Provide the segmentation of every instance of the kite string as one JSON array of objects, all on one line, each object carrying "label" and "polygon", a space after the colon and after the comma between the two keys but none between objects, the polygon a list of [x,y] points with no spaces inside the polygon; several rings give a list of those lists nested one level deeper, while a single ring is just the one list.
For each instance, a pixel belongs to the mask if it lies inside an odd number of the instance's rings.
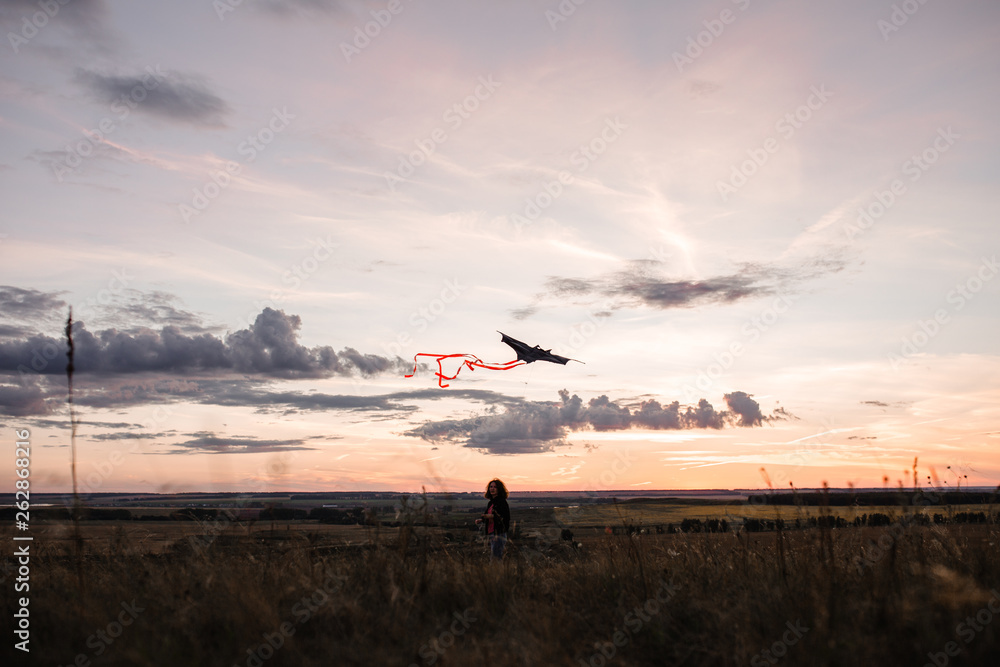
[{"label": "kite string", "polygon": [[[418,365],[417,359],[422,356],[435,358],[439,369],[435,374],[438,378],[440,388],[446,388],[451,385],[444,384],[445,380],[455,380],[463,368],[469,368],[471,372],[477,368],[492,370],[508,370],[527,363],[518,359],[497,364],[487,364],[474,355],[468,354],[443,354],[417,353],[414,358],[414,368],[412,372],[404,377],[409,378],[415,375]],[[445,359],[459,358],[463,359],[455,374],[451,376],[445,375],[442,364]]]}]

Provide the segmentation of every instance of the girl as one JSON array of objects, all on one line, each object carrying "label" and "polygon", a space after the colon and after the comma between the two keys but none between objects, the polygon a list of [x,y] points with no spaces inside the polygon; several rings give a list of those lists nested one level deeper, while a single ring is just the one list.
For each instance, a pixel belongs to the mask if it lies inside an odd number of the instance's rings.
[{"label": "girl", "polygon": [[484,497],[489,500],[485,512],[476,521],[476,525],[486,522],[486,531],[490,546],[491,557],[499,559],[502,557],[510,524],[510,512],[507,500],[508,491],[502,481],[496,478],[488,483]]}]

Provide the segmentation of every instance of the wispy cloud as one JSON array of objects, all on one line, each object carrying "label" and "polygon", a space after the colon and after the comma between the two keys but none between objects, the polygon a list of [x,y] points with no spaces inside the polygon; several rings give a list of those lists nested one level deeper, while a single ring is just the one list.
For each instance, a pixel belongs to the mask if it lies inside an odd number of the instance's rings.
[{"label": "wispy cloud", "polygon": [[66,303],[61,297],[65,292],[46,292],[12,286],[0,285],[0,311],[5,321],[0,322],[0,339],[25,337],[42,328],[56,325],[62,310],[66,307]]},{"label": "wispy cloud", "polygon": [[551,276],[546,282],[543,291],[535,296],[534,304],[511,311],[515,319],[524,319],[537,313],[541,303],[548,301],[569,302],[581,305],[592,305],[599,302],[613,309],[643,307],[658,309],[684,308],[713,304],[724,304],[776,294],[781,291],[797,289],[800,283],[824,274],[838,272],[844,268],[844,262],[834,257],[812,257],[793,266],[771,266],[749,263],[743,264],[734,273],[698,278],[673,279],[662,275],[663,263],[657,260],[633,260],[621,271],[592,278]]},{"label": "wispy cloud", "polygon": [[83,85],[102,103],[113,104],[124,99],[134,98],[134,91],[142,91],[141,101],[128,105],[140,113],[146,113],[170,120],[207,127],[223,127],[225,118],[231,111],[229,104],[210,90],[207,82],[201,77],[188,74],[155,71],[129,75],[114,75],[79,69],[75,78]]},{"label": "wispy cloud", "polygon": [[[161,452],[167,454],[188,454],[192,452],[215,454],[246,454],[282,452],[302,450],[314,450],[318,448],[306,445],[307,441],[316,438],[309,438],[278,440],[260,439],[253,436],[219,436],[211,432],[204,431],[188,434],[191,439],[176,443],[171,443],[170,447],[175,448]],[[323,439],[333,439],[327,437]]]}]

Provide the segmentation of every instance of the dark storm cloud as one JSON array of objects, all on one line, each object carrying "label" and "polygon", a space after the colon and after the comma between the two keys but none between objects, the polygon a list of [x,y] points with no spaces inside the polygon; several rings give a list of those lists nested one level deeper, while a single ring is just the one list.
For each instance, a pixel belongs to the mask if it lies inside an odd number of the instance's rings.
[{"label": "dark storm cloud", "polygon": [[[168,373],[206,372],[211,373],[234,372],[284,378],[312,378],[358,374],[369,376],[384,372],[408,369],[408,364],[401,359],[360,353],[350,347],[339,353],[329,346],[306,348],[297,342],[300,317],[265,307],[249,328],[233,332],[223,339],[207,333],[187,335],[176,325],[165,326],[159,331],[148,329],[132,332],[107,329],[92,334],[81,321],[74,324],[75,364],[77,372],[116,375],[145,372]],[[0,342],[0,372],[15,373],[64,374],[67,345],[63,340],[36,334],[30,338]]]},{"label": "dark storm cloud", "polygon": [[676,400],[665,407],[655,400],[646,400],[630,407],[603,395],[592,399],[585,404],[579,396],[562,389],[559,402],[524,402],[507,406],[503,412],[465,419],[428,422],[404,434],[434,442],[444,440],[462,442],[465,446],[480,449],[495,454],[542,452],[564,444],[567,432],[587,429],[610,431],[640,428],[655,430],[669,430],[759,426],[765,423],[790,418],[782,409],[771,416],[763,415],[757,402],[746,392],[734,392],[725,396],[729,410],[719,412],[704,398],[695,406],[682,407]]},{"label": "dark storm cloud", "polygon": [[107,104],[122,103],[140,113],[147,113],[171,120],[209,127],[224,126],[224,118],[232,111],[225,101],[210,90],[204,81],[197,77],[174,72],[166,72],[157,65],[137,74],[120,76],[79,69],[75,77],[101,101]]}]

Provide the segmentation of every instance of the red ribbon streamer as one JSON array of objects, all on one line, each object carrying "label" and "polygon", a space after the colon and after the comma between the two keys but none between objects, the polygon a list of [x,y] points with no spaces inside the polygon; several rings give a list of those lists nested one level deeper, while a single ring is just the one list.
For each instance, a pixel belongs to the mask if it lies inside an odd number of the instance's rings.
[{"label": "red ribbon streamer", "polygon": [[[418,364],[417,358],[423,356],[435,358],[438,365],[438,370],[435,374],[438,378],[440,388],[446,388],[451,385],[444,384],[445,380],[455,380],[463,368],[475,369],[480,368],[491,370],[508,370],[527,363],[517,359],[499,364],[486,364],[473,354],[441,354],[419,353],[414,356],[414,368],[412,372],[404,377],[409,378],[415,375]],[[451,376],[445,375],[442,366],[443,359],[462,358],[463,360],[455,374]]]}]

